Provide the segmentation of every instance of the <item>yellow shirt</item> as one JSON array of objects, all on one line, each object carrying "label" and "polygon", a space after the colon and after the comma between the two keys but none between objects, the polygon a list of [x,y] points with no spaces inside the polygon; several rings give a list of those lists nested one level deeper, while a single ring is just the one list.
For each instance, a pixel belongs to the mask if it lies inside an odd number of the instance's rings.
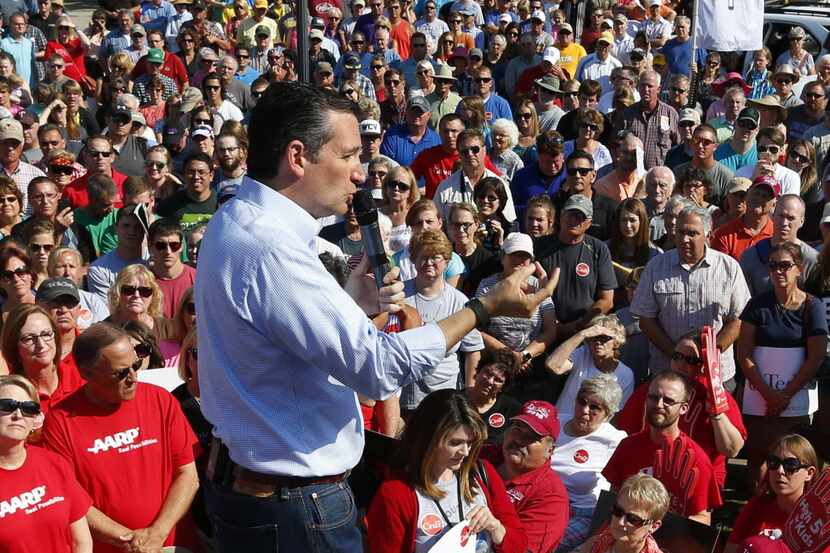
[{"label": "yellow shirt", "polygon": [[560,48],[560,57],[559,66],[567,71],[571,78],[575,78],[578,64],[582,57],[586,56],[587,53],[583,46],[577,43],[573,43],[565,48]]},{"label": "yellow shirt", "polygon": [[279,42],[280,35],[277,23],[275,20],[265,15],[261,21],[257,22],[253,17],[249,17],[242,21],[239,26],[237,32],[237,40],[239,44],[246,45],[250,47],[255,44],[255,37],[256,29],[260,26],[265,26],[270,30],[272,41],[275,43]]}]

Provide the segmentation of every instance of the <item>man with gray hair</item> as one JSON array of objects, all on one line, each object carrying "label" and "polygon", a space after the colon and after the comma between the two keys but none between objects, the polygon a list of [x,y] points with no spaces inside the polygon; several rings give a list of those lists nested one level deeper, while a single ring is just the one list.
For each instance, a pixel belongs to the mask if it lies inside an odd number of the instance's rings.
[{"label": "man with gray hair", "polygon": [[736,122],[741,111],[746,107],[746,98],[743,89],[739,86],[733,86],[726,91],[723,97],[722,101],[724,105],[724,115],[712,119],[708,122],[716,131],[719,144],[726,142],[733,134]]},{"label": "man with gray hair", "polygon": [[772,236],[760,241],[752,247],[745,250],[740,259],[740,264],[752,295],[756,296],[772,289],[767,264],[769,253],[772,247],[784,242],[791,242],[799,246],[802,252],[803,262],[800,280],[801,286],[817,262],[818,252],[812,247],[797,238],[797,232],[804,225],[806,204],[798,194],[787,194],[780,197],[775,206],[772,217],[773,229]]},{"label": "man with gray hair", "polygon": [[646,266],[634,295],[631,307],[632,314],[640,317],[640,326],[650,343],[650,371],[654,373],[668,370],[676,342],[690,330],[712,325],[717,335],[717,347],[721,351],[720,360],[721,376],[725,388],[731,392],[735,389],[735,367],[732,346],[739,334],[741,323],[739,317],[751,295],[737,261],[709,247],[708,242],[712,224],[710,212],[697,206],[683,208],[677,219],[675,233],[676,249],[654,257]]},{"label": "man with gray hair", "polygon": [[669,168],[662,166],[651,168],[645,175],[645,188],[646,196],[644,202],[650,223],[650,240],[657,243],[666,233],[663,214],[674,190],[675,184],[675,175]]},{"label": "man with gray hair", "polygon": [[646,71],[641,74],[638,86],[641,100],[626,108],[621,115],[621,126],[632,131],[644,144],[644,163],[646,169],[664,164],[664,159],[671,148],[680,142],[680,136],[678,130],[678,115],[675,109],[659,100],[659,95],[661,80],[659,73],[652,71]]},{"label": "man with gray hair", "polygon": [[690,28],[691,22],[689,18],[685,16],[677,16],[674,21],[674,25],[675,37],[667,41],[661,51],[665,56],[670,74],[681,74],[688,77],[690,74],[690,66],[693,61],[697,64],[698,68],[702,68],[705,61],[706,49],[698,48],[695,56],[695,60],[692,60],[692,43],[690,40]]}]

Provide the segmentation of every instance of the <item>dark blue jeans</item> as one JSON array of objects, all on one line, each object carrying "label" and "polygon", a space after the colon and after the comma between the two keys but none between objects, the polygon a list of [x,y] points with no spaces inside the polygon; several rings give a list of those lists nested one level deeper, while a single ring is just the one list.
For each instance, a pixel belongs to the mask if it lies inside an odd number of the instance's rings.
[{"label": "dark blue jeans", "polygon": [[211,482],[206,482],[204,489],[207,508],[214,530],[214,536],[218,553],[274,553],[278,552],[341,553],[363,553],[361,534],[356,525],[356,509],[354,497],[346,481],[335,484],[325,484],[280,490],[273,496],[264,498],[245,495]]}]

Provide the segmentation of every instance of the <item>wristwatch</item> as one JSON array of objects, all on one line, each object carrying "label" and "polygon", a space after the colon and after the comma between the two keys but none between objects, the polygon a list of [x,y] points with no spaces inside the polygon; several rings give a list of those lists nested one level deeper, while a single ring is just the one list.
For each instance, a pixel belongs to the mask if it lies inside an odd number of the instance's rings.
[{"label": "wristwatch", "polygon": [[526,350],[525,349],[522,353],[522,358],[524,363],[526,363],[533,359],[533,357],[531,353]]}]

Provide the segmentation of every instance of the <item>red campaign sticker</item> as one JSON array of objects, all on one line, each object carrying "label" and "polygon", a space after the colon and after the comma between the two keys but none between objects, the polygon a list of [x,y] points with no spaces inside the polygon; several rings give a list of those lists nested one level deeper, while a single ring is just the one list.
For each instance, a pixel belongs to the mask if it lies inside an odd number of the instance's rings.
[{"label": "red campaign sticker", "polygon": [[460,544],[463,548],[467,543],[471,535],[471,530],[470,532],[469,526],[465,526],[462,530],[460,536]]},{"label": "red campaign sticker", "polygon": [[422,531],[429,536],[434,536],[441,532],[443,528],[443,521],[436,515],[431,513],[424,516],[420,525]]},{"label": "red campaign sticker", "polygon": [[573,458],[576,463],[583,464],[587,462],[589,458],[589,454],[585,449],[581,449],[576,451]]},{"label": "red campaign sticker", "polygon": [[590,269],[587,263],[582,262],[582,263],[577,264],[576,268],[576,272],[577,276],[582,277],[587,277],[590,273]]},{"label": "red campaign sticker", "polygon": [[500,428],[504,426],[505,422],[505,418],[503,414],[497,412],[490,415],[488,419],[489,425],[494,428]]}]

